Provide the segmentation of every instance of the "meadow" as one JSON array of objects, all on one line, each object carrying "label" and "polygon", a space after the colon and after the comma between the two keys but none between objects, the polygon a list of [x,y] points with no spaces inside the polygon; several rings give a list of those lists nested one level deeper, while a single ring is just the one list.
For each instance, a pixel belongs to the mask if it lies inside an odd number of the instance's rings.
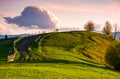
[{"label": "meadow", "polygon": [[105,67],[105,66],[99,64],[95,64],[97,65],[90,63],[92,64],[88,64],[84,62],[76,62],[78,63],[72,62],[67,63],[59,62],[47,62],[31,63],[9,63],[5,62],[7,63],[0,63],[0,79],[102,79],[100,78],[107,79],[120,79],[120,72],[116,71],[113,70]]}]

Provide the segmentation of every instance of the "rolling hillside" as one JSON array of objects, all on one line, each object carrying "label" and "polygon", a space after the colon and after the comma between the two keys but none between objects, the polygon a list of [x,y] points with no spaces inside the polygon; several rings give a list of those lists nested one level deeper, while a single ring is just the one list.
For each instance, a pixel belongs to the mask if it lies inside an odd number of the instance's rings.
[{"label": "rolling hillside", "polygon": [[39,57],[44,56],[45,58],[45,56],[49,58],[53,59],[57,60],[55,59],[70,61],[68,60],[74,61],[75,59],[75,61],[79,59],[79,57],[84,57],[88,59],[93,60],[99,63],[104,63],[104,56],[106,52],[106,49],[113,40],[114,39],[112,39],[107,36],[102,35],[97,33],[92,32],[78,31],[74,31],[72,32],[66,32],[50,33],[45,35],[41,37],[39,41],[38,42],[34,42],[29,48],[30,51],[35,53],[33,53],[32,54],[36,53],[34,54],[36,54],[39,59],[38,55]]},{"label": "rolling hillside", "polygon": [[[49,33],[42,36],[40,35],[36,35],[22,38],[20,41],[19,40],[16,46],[17,52],[19,52],[19,54],[23,55],[25,60],[27,61],[28,59],[32,61],[33,60],[64,60],[66,61],[79,59],[79,57],[84,57],[88,59],[92,60],[99,63],[104,63],[104,56],[106,52],[107,47],[108,47],[113,40],[109,37],[104,35],[92,32],[80,31],[73,31],[69,32],[61,32]],[[6,50],[5,49],[6,56],[11,48],[13,48],[13,41],[16,39],[11,40],[5,41],[0,42],[1,47],[6,46],[7,43],[10,47]],[[2,52],[2,47],[0,52]],[[38,39],[37,40],[37,41],[34,40]],[[9,44],[10,42],[10,46]],[[1,54],[2,56],[2,53]]]},{"label": "rolling hillside", "polygon": [[[12,63],[1,60],[0,61],[0,79],[47,79],[102,79],[100,78],[109,79],[120,79],[120,72],[116,71],[106,67],[105,65],[104,58],[106,48],[108,47],[113,40],[110,37],[106,36],[96,33],[92,32],[80,31],[74,31],[70,32],[59,32],[49,33],[41,36],[41,35],[37,37],[35,36],[22,38],[21,40],[17,42],[17,47],[16,45],[17,52],[22,53],[23,53],[22,57],[26,59],[21,61],[15,62]],[[0,51],[0,58],[5,59],[8,53],[9,49],[7,49],[5,51],[5,46],[3,51],[2,46],[9,44],[4,42],[6,41],[1,40],[0,45],[1,46]],[[23,50],[18,48],[21,46],[24,47],[24,44],[28,44],[25,47],[25,51],[21,51]],[[10,39],[6,42],[10,41],[11,44],[15,39]],[[5,55],[1,55],[4,51]],[[31,40],[29,44],[28,41],[28,40]],[[27,54],[28,51],[30,55]],[[10,46],[9,48],[12,46],[10,44]],[[37,41],[34,40],[38,39],[37,40]],[[27,46],[28,49],[26,49]],[[17,53],[16,57],[18,55]]]}]

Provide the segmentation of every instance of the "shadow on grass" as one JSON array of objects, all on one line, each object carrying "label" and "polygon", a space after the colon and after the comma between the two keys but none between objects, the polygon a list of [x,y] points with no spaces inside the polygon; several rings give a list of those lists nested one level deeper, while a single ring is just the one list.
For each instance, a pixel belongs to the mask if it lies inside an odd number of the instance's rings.
[{"label": "shadow on grass", "polygon": [[88,67],[103,68],[105,68],[105,65],[104,67],[102,66],[98,66],[94,64],[90,63],[80,62],[67,60],[54,59],[52,60],[45,60],[40,62],[43,63],[58,63],[71,64],[75,64],[79,66]]},{"label": "shadow on grass", "polygon": [[[81,60],[82,60],[89,63],[93,64],[97,64],[96,65],[100,63],[92,62],[92,61],[81,58],[75,56],[69,55],[65,55],[71,57]],[[62,55],[64,54],[60,54],[58,55]],[[89,59],[90,59],[90,58],[89,57]]]},{"label": "shadow on grass", "polygon": [[17,63],[29,63],[27,64],[32,63],[41,63],[43,64],[46,63],[44,64],[49,63],[53,64],[51,63],[55,64],[59,64],[63,63],[64,64],[68,64],[80,66],[85,67],[98,68],[109,70],[116,71],[112,69],[103,65],[104,66],[99,66],[95,64],[82,62],[73,61],[67,60],[57,59],[53,59],[51,60],[42,60],[32,61],[28,61],[30,62],[26,61],[16,62]]},{"label": "shadow on grass", "polygon": [[43,60],[39,61],[41,60],[37,61],[28,61],[30,62],[26,61],[14,62],[5,62],[7,61],[3,62],[0,62],[1,65],[4,65],[15,64],[15,63],[20,65],[21,64],[29,64],[27,65],[32,64],[38,64],[39,66],[40,62],[42,64],[50,64],[48,63],[53,64],[63,64],[76,65],[82,67],[96,68],[107,70],[120,73],[120,71],[115,70],[105,66],[104,65],[102,66],[94,64],[82,62],[72,61],[66,60],[55,59],[51,60]]},{"label": "shadow on grass", "polygon": [[[10,63],[12,64],[12,63],[18,63],[19,64],[21,63],[22,64],[23,63],[23,64],[26,63],[26,64],[36,63],[37,64],[37,63],[42,63],[43,65],[44,63],[46,64],[46,63],[51,63],[52,64],[53,63],[53,64],[61,64],[62,62],[63,64],[71,64],[72,65],[82,66],[82,67],[100,68],[100,69],[111,70],[111,71],[115,71],[116,72],[116,70],[112,69],[101,64],[101,65],[97,63],[95,63],[81,58],[75,57],[81,60],[84,60],[82,62],[79,62],[79,61],[70,61],[70,60],[64,60],[64,59],[52,59],[52,58],[50,58],[46,60],[34,60],[34,61],[17,61],[17,62],[7,62],[7,61],[3,61],[2,62],[0,61],[0,64],[6,65],[5,64],[9,64]],[[74,56],[73,56],[74,57]],[[85,61],[85,62],[84,62]]]},{"label": "shadow on grass", "polygon": [[[120,71],[113,69],[110,68],[106,66],[101,64],[102,65],[98,64],[88,63],[82,62],[72,61],[68,60],[54,59],[52,60],[45,60],[38,62],[35,63],[53,63],[54,64],[58,63],[59,65],[59,63],[62,64],[60,63],[67,64],[75,65],[84,67],[97,68],[107,70],[113,71],[116,72],[120,72]],[[31,61],[30,63],[32,63]]]}]

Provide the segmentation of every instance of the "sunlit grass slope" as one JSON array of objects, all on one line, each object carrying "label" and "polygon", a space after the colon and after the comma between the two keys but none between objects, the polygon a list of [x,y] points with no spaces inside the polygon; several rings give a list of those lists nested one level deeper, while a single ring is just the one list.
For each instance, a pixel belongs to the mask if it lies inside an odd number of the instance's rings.
[{"label": "sunlit grass slope", "polygon": [[50,33],[43,36],[41,38],[38,42],[36,42],[29,47],[29,49],[35,57],[32,58],[40,58],[41,56],[41,60],[43,56],[48,58],[61,60],[72,61],[79,61],[79,57],[80,59],[81,57],[87,59],[93,60],[99,63],[104,63],[104,56],[106,52],[106,49],[113,40],[114,39],[112,39],[107,36],[100,34],[92,32],[82,31],[74,31],[70,32],[60,32]]},{"label": "sunlit grass slope", "polygon": [[0,79],[120,79],[120,72],[119,72],[105,68],[106,67],[96,65],[92,65],[84,63],[80,62],[82,63],[72,63],[68,64],[64,63],[56,63],[50,62],[52,63],[48,62],[44,63],[40,62],[42,63],[4,63],[0,63]]}]

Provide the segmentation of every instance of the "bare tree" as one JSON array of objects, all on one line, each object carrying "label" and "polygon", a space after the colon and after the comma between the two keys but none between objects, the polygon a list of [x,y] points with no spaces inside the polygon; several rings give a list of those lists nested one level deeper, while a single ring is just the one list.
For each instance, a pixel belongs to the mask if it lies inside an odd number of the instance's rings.
[{"label": "bare tree", "polygon": [[8,40],[8,36],[6,34],[4,39],[7,40]]},{"label": "bare tree", "polygon": [[59,30],[58,28],[54,30],[56,30],[57,33]]},{"label": "bare tree", "polygon": [[106,21],[104,26],[102,30],[104,34],[109,35],[111,35],[112,27],[112,26],[109,21]]},{"label": "bare tree", "polygon": [[59,30],[57,27],[55,30],[54,28],[54,32],[58,32]]},{"label": "bare tree", "polygon": [[94,25],[96,24],[91,21],[89,21],[84,25],[84,29],[88,31],[93,31],[95,27]]},{"label": "bare tree", "polygon": [[116,23],[113,25],[114,29],[114,39],[116,39],[117,33],[119,30],[117,23]]}]

